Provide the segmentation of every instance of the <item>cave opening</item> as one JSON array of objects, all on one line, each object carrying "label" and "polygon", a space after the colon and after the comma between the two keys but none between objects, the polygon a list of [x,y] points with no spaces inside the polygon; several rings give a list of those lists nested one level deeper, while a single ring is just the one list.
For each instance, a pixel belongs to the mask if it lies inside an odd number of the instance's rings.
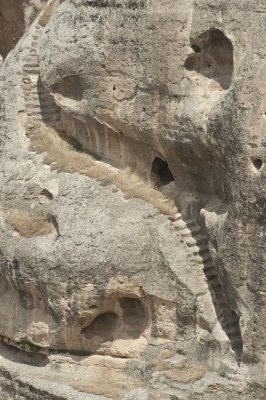
[{"label": "cave opening", "polygon": [[254,166],[256,169],[256,170],[260,170],[261,169],[263,165],[263,161],[260,159],[253,159],[252,162]]},{"label": "cave opening", "polygon": [[164,160],[158,157],[155,157],[152,164],[151,173],[151,177],[154,182],[155,182],[156,186],[160,187],[168,184],[175,180],[169,168],[168,163]]},{"label": "cave opening", "polygon": [[185,63],[185,68],[190,71],[195,71],[200,74],[219,83],[220,87],[225,90],[229,88],[231,81],[233,70],[233,46],[231,42],[222,31],[213,28],[213,29],[204,32],[197,37],[191,39],[191,46],[194,52],[187,59]]}]

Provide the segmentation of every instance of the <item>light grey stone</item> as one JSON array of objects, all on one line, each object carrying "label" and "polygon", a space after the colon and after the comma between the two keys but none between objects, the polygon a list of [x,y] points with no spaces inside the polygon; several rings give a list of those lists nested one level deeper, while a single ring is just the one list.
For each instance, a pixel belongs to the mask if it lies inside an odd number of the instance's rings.
[{"label": "light grey stone", "polygon": [[[23,37],[6,58],[0,72],[0,186],[0,295],[0,336],[12,349],[0,346],[3,398],[27,398],[31,384],[41,398],[89,399],[98,396],[130,399],[153,398],[155,392],[166,398],[209,399],[263,399],[265,395],[265,190],[265,44],[263,40],[266,12],[264,0],[181,1],[72,0],[58,1],[50,0]],[[81,174],[57,169],[54,164],[46,165],[45,155],[32,152],[30,134],[35,128],[31,116],[63,133],[76,149],[93,154],[112,170],[129,167],[145,178],[154,175],[163,193],[175,201],[182,216],[173,222],[151,205],[139,199],[127,199],[107,180],[97,181]],[[50,234],[25,237],[6,218],[12,210],[46,216]],[[14,389],[10,389],[11,369],[19,379]],[[175,363],[174,354],[182,355],[182,363]],[[102,389],[98,380],[102,373],[105,384]],[[114,388],[106,377],[114,375]],[[40,10],[43,2],[35,2]]]}]

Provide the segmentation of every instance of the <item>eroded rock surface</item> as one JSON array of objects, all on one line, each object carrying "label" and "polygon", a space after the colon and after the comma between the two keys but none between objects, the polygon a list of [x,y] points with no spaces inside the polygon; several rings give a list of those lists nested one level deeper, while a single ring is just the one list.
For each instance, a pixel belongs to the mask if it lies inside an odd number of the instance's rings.
[{"label": "eroded rock surface", "polygon": [[0,54],[2,58],[5,58],[8,54],[15,46],[18,41],[29,27],[45,4],[46,0],[0,0]]},{"label": "eroded rock surface", "polygon": [[[43,376],[34,386],[40,398],[67,398],[162,399],[265,399],[265,393],[265,153],[265,43],[260,40],[264,32],[266,10],[264,1],[207,1],[144,1],[67,0],[49,2],[1,69],[1,207],[0,268],[1,280],[0,335],[4,343],[0,349],[0,383],[7,398],[29,398],[29,376]],[[144,179],[151,178],[158,190],[174,200],[178,208],[177,215],[166,216],[143,200],[125,198],[108,178],[90,179],[83,169],[87,153],[95,157],[96,168],[107,167],[113,172],[129,167]],[[76,152],[73,167],[64,168],[64,163],[46,144],[44,156],[40,140],[37,154],[31,142],[38,125],[36,121],[51,129]],[[31,220],[10,223],[10,215],[31,215]],[[17,377],[15,390],[9,389],[12,372]],[[110,375],[102,386],[97,383],[107,370]],[[32,364],[23,375],[19,363]],[[42,221],[45,226],[32,227],[32,221]],[[62,397],[57,385],[63,381]],[[47,384],[52,378],[53,390]]]}]

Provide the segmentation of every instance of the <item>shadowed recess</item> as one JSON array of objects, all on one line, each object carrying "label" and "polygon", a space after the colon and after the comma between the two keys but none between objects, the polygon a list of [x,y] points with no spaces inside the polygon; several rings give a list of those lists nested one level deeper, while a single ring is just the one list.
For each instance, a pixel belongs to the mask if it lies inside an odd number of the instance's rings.
[{"label": "shadowed recess", "polygon": [[263,161],[260,159],[253,159],[252,162],[254,167],[258,170],[259,170],[261,169],[263,165]]},{"label": "shadowed recess", "polygon": [[225,36],[223,32],[217,29],[212,29],[203,33],[196,38],[191,39],[191,46],[195,53],[188,57],[185,63],[186,70],[195,71],[204,76],[210,79],[212,79],[218,82],[222,89],[228,89],[230,85],[233,71],[233,47],[231,41]]},{"label": "shadowed recess", "polygon": [[123,311],[123,321],[125,325],[125,330],[128,335],[133,338],[138,338],[143,332],[146,326],[147,322],[147,318],[146,313],[143,306],[139,300],[135,298],[122,298],[118,300],[120,305]]},{"label": "shadowed recess", "polygon": [[174,181],[174,178],[168,166],[167,162],[158,157],[156,157],[153,162],[152,164],[151,177],[155,184],[160,187],[160,186],[169,184],[170,182]]},{"label": "shadowed recess", "polygon": [[108,340],[112,340],[113,338],[114,331],[116,327],[118,321],[118,317],[115,313],[111,312],[106,312],[99,315],[98,315],[90,325],[82,329],[81,333],[85,335],[86,339],[90,340],[95,338],[96,336],[100,337],[103,342]]},{"label": "shadowed recess", "polygon": [[52,91],[61,95],[68,98],[79,101],[82,100],[83,96],[84,88],[83,90],[81,79],[78,75],[68,75],[61,79],[62,80],[56,83],[57,84],[52,85]]}]

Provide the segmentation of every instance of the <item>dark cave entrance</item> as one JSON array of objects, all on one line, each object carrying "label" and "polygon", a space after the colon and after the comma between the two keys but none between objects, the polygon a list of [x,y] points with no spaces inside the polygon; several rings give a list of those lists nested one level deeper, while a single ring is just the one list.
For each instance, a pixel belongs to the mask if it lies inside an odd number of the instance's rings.
[{"label": "dark cave entrance", "polygon": [[156,157],[152,163],[151,176],[152,179],[158,187],[169,184],[170,182],[174,181],[174,178],[168,166],[168,163],[162,159],[158,157]]}]

